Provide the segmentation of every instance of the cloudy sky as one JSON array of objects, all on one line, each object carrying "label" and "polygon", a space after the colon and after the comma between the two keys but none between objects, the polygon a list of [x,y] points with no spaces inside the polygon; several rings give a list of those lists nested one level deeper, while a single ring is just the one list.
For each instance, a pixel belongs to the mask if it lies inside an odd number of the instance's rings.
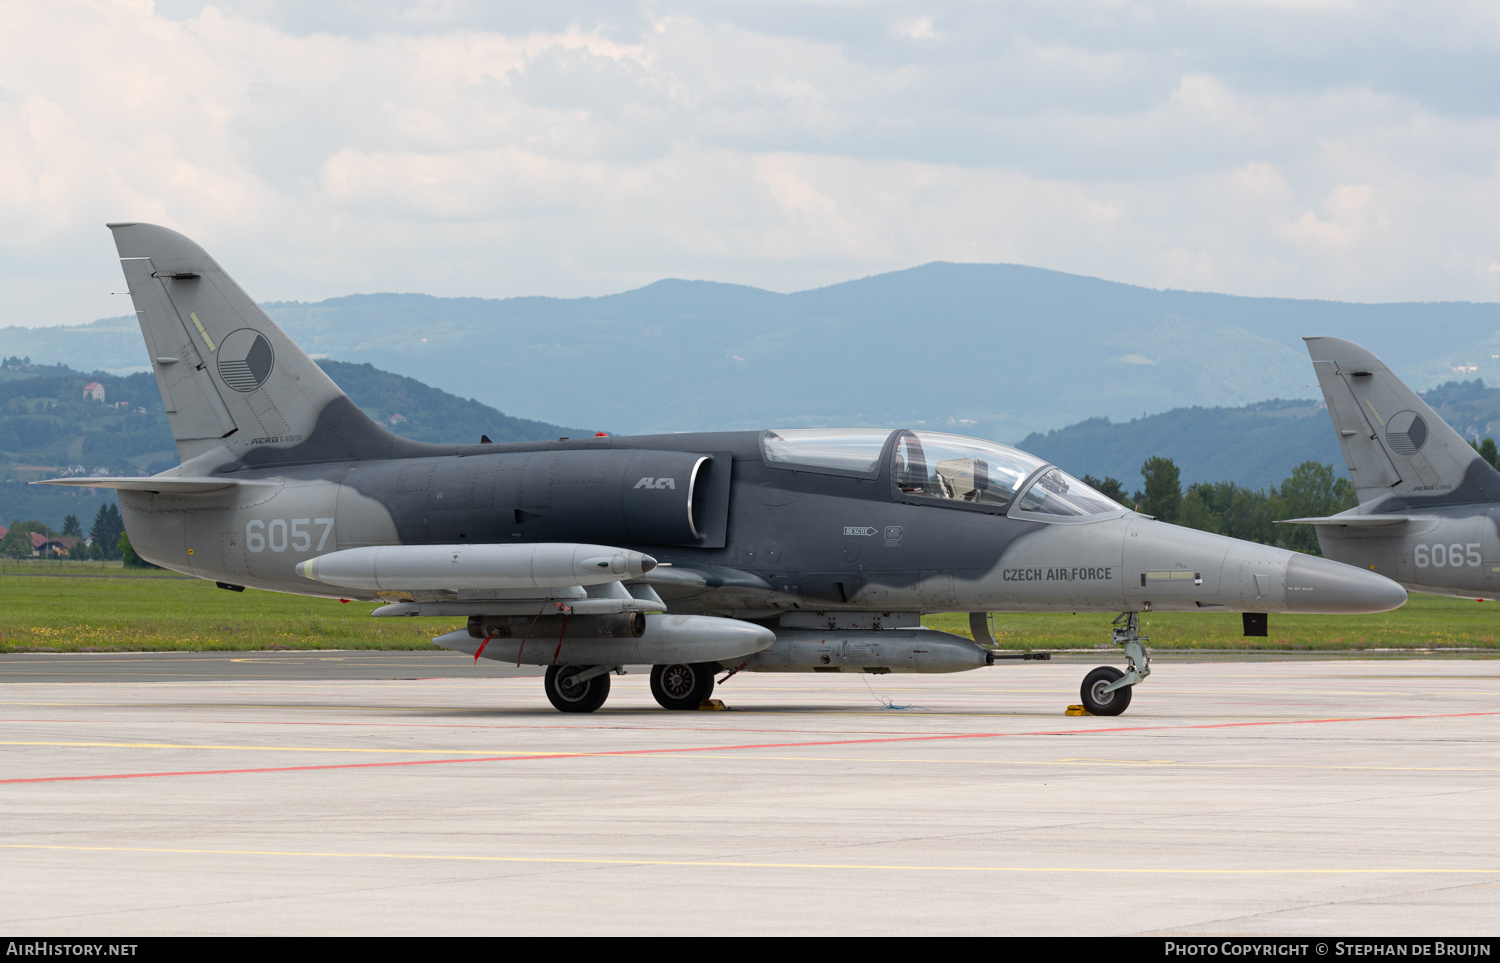
[{"label": "cloudy sky", "polygon": [[200,241],[259,300],[314,299],[356,292],[406,291],[491,297],[608,294],[670,276],[730,281],[789,291],[938,260],[1023,263],[1156,287],[1355,300],[1500,300],[1500,4],[1263,0],[1142,3],[626,2],[76,2],[0,2],[0,325],[74,323],[128,311],[105,220],[146,220],[175,227]]}]

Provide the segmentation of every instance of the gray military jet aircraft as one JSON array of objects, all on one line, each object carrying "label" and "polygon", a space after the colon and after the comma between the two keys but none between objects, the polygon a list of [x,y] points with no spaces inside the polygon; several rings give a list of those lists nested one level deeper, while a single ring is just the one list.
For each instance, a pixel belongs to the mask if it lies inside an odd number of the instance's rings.
[{"label": "gray military jet aircraft", "polygon": [[594,711],[606,700],[611,672],[649,663],[653,696],[667,709],[694,709],[711,693],[718,671],[951,672],[1019,657],[919,625],[922,613],[967,610],[977,640],[991,643],[985,612],[1120,611],[1113,634],[1129,667],[1099,666],[1084,677],[1080,696],[1094,714],[1118,715],[1150,668],[1137,613],[1151,611],[1245,611],[1247,627],[1271,612],[1373,613],[1401,606],[1405,591],[1379,575],[1318,558],[1168,525],[1125,509],[1043,460],[1003,445],[936,432],[909,430],[785,430],[566,439],[545,443],[438,445],[405,440],[372,423],[193,240],[159,226],[110,224],[182,462],[160,476],[49,481],[117,489],[131,544],[144,559],[239,590],[244,587],[384,603],[373,615],[462,618],[468,625],[433,641],[474,657],[546,666],[545,692],[560,711]]},{"label": "gray military jet aircraft", "polygon": [[1497,598],[1500,586],[1500,474],[1366,348],[1352,342],[1330,337],[1305,338],[1359,501],[1358,507],[1331,517],[1294,519],[1287,523],[1316,524],[1319,543],[1326,556],[1391,577],[1411,590],[1470,598]]}]

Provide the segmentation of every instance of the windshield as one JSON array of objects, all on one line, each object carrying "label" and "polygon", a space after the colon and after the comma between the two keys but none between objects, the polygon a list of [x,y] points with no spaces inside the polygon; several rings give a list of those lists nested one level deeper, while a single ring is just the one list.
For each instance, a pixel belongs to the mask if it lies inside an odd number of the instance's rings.
[{"label": "windshield", "polygon": [[892,432],[888,429],[785,429],[764,431],[763,436],[764,457],[768,462],[827,468],[859,472],[874,472],[886,442]]},{"label": "windshield", "polygon": [[1007,506],[1024,480],[1046,463],[1029,454],[1003,445],[960,436],[931,432],[903,431],[894,454],[893,478],[898,489],[904,495],[958,501],[999,508]]},{"label": "windshield", "polygon": [[1058,516],[1083,516],[1110,513],[1125,510],[1122,506],[1059,469],[1054,468],[1043,475],[1033,484],[1022,499],[1019,507],[1021,511]]}]

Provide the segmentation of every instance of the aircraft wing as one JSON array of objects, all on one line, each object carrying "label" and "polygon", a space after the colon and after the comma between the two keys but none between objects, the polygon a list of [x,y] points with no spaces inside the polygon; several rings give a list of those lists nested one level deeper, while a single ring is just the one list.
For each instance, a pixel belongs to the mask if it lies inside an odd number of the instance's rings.
[{"label": "aircraft wing", "polygon": [[763,591],[774,591],[775,587],[770,581],[755,573],[731,567],[715,565],[687,566],[676,564],[669,566],[660,566],[642,575],[628,580],[631,584],[646,584],[693,588],[745,588]]},{"label": "aircraft wing", "polygon": [[274,487],[278,484],[273,481],[238,479],[219,477],[163,477],[112,476],[108,477],[87,477],[47,479],[29,483],[36,485],[54,485],[173,494],[193,494],[217,491],[238,487]]},{"label": "aircraft wing", "polygon": [[658,599],[605,597],[565,598],[545,598],[502,600],[405,602],[389,603],[370,612],[373,617],[405,617],[530,616],[557,614],[564,612],[574,615],[611,615],[629,612],[656,613],[668,611],[666,604]]},{"label": "aircraft wing", "polygon": [[1417,520],[1417,516],[1381,514],[1369,515],[1339,515],[1324,517],[1312,517],[1278,520],[1276,524],[1306,524],[1318,526],[1343,526],[1363,528],[1371,528],[1393,526]]}]

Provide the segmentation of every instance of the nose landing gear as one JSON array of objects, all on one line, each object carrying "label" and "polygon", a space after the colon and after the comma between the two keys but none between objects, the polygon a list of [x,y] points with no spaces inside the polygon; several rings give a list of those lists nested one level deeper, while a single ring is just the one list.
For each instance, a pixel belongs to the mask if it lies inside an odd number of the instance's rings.
[{"label": "nose landing gear", "polygon": [[1108,688],[1126,674],[1114,666],[1101,666],[1092,670],[1085,676],[1080,689],[1080,698],[1087,712],[1092,715],[1118,715],[1124,712],[1131,700],[1132,690],[1129,686],[1117,689]]},{"label": "nose landing gear", "polygon": [[1139,636],[1139,615],[1135,612],[1125,612],[1113,621],[1113,643],[1123,646],[1128,669],[1123,671],[1111,666],[1098,667],[1087,674],[1081,685],[1080,696],[1085,709],[1092,715],[1115,716],[1123,713],[1131,701],[1132,687],[1150,675],[1149,656],[1143,644],[1150,639]]}]

